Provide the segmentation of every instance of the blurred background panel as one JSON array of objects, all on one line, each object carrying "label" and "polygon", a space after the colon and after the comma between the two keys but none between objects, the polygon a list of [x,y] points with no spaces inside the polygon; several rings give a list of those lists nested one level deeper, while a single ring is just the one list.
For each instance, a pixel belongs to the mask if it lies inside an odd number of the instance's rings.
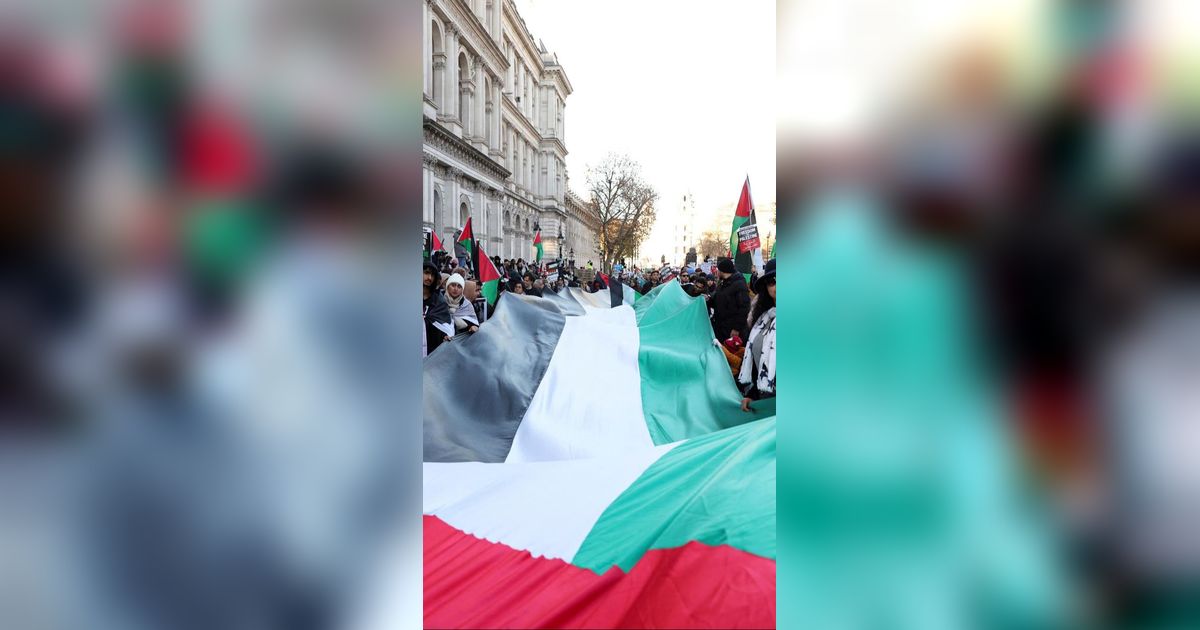
[{"label": "blurred background panel", "polygon": [[417,287],[420,186],[420,4],[376,1],[179,0],[17,1],[0,6],[0,369],[0,532],[0,626],[7,628],[329,628],[370,624],[409,628],[420,623],[420,426],[412,410],[419,395],[420,325]]},{"label": "blurred background panel", "polygon": [[780,626],[882,624],[894,627],[1189,627],[1200,623],[1200,548],[1196,458],[1200,421],[1194,353],[1200,329],[1196,308],[1200,234],[1197,64],[1200,60],[1200,24],[1195,3],[1166,0],[905,2],[811,0],[778,4],[778,136],[781,272],[785,277],[780,322],[788,375],[800,388],[781,390],[781,434],[780,561]]}]

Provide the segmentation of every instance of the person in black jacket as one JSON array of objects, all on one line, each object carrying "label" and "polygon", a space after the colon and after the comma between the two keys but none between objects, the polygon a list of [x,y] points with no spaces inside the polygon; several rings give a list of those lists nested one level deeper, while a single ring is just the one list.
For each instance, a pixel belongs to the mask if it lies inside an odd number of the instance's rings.
[{"label": "person in black jacket", "polygon": [[749,324],[747,320],[751,303],[748,288],[743,275],[737,271],[732,260],[723,257],[718,263],[718,274],[721,278],[720,286],[709,301],[713,310],[712,323],[715,335],[718,340],[723,340],[731,336],[732,331],[737,331],[744,340],[749,335]]},{"label": "person in black jacket", "polygon": [[431,263],[425,263],[423,270],[423,311],[427,342],[427,353],[431,353],[445,341],[449,341],[454,332],[451,315],[444,297],[437,285],[438,271]]}]

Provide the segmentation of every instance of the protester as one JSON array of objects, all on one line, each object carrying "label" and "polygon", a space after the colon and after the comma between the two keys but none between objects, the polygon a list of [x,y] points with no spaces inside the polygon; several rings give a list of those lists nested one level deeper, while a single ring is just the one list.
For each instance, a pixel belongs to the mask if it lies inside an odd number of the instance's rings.
[{"label": "protester", "polygon": [[658,283],[658,273],[655,271],[651,271],[648,278],[642,285],[640,289],[642,295],[648,294]]},{"label": "protester", "polygon": [[742,274],[737,271],[732,260],[728,258],[722,258],[718,264],[718,274],[721,278],[721,283],[719,288],[709,301],[713,311],[712,322],[715,335],[720,341],[730,337],[733,331],[738,330],[743,339],[748,337],[750,327],[747,318],[750,308],[749,290]]},{"label": "protester", "polygon": [[439,347],[443,341],[449,341],[454,332],[454,328],[451,315],[445,300],[435,284],[435,279],[441,275],[433,264],[424,264],[423,285],[422,284],[424,318],[427,342],[427,353],[431,353]]},{"label": "protester", "polygon": [[478,330],[479,322],[470,301],[464,297],[465,285],[465,279],[459,274],[455,273],[447,280],[446,300],[449,311],[452,315],[455,333],[460,334],[464,332],[472,333]]},{"label": "protester", "polygon": [[523,282],[524,293],[528,295],[536,295],[533,291],[534,287],[534,279],[535,277],[533,273],[527,271],[523,275],[522,283]]},{"label": "protester", "polygon": [[525,295],[525,289],[524,285],[521,281],[517,280],[510,281],[510,285],[509,289],[512,293],[521,295]]},{"label": "protester", "polygon": [[539,297],[543,297],[545,287],[543,279],[538,277],[533,280],[533,286],[530,293]]},{"label": "protester", "polygon": [[486,299],[479,290],[479,284],[471,280],[467,280],[464,294],[467,300],[471,303],[476,315],[477,321],[482,324],[491,316],[492,312],[491,308],[488,304]]},{"label": "protester", "polygon": [[767,262],[764,273],[755,284],[756,297],[750,319],[753,323],[743,356],[738,382],[743,394],[742,411],[751,411],[750,402],[775,396],[776,382],[776,294],[775,259]]}]

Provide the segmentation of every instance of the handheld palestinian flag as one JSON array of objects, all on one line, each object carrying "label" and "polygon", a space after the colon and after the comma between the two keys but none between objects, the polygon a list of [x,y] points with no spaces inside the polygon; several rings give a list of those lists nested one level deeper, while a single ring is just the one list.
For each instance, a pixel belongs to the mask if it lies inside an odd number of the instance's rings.
[{"label": "handheld palestinian flag", "polygon": [[490,307],[495,305],[499,295],[499,283],[501,277],[493,262],[486,254],[483,249],[481,244],[477,244],[477,249],[479,253],[478,257],[480,264],[478,274],[478,278],[481,285],[481,292]]},{"label": "handheld palestinian flag", "polygon": [[636,300],[641,297],[640,295],[624,282],[618,280],[609,284],[610,298],[610,307],[615,308],[623,304],[633,305]]},{"label": "handheld palestinian flag", "polygon": [[430,235],[430,251],[440,251],[444,249],[444,245],[438,236],[435,230],[431,230]]},{"label": "handheld palestinian flag", "polygon": [[469,264],[471,269],[477,273],[479,268],[479,258],[477,245],[473,234],[471,218],[469,216],[459,236],[457,243],[463,250],[467,259],[466,261],[460,261],[461,264]]},{"label": "handheld palestinian flag", "polygon": [[741,193],[732,225],[730,240],[730,251],[737,270],[743,274],[748,282],[751,274],[755,269],[762,269],[763,265],[760,240],[756,223],[756,217],[750,193],[748,176]]},{"label": "handheld palestinian flag", "polygon": [[536,250],[535,258],[535,262],[541,262],[544,252],[540,227],[536,233],[533,242],[533,246]]}]

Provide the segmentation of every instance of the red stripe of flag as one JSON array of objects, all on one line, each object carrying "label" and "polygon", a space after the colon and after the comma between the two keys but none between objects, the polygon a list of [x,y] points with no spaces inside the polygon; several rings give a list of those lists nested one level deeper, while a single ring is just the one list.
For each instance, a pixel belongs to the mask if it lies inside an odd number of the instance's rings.
[{"label": "red stripe of flag", "polygon": [[695,541],[678,548],[648,551],[628,574],[615,567],[602,574],[555,559],[535,558],[528,552],[476,538],[454,528],[434,516],[424,516],[424,619],[426,628],[775,628],[776,603],[776,561],[750,554],[726,545],[710,546]]}]

